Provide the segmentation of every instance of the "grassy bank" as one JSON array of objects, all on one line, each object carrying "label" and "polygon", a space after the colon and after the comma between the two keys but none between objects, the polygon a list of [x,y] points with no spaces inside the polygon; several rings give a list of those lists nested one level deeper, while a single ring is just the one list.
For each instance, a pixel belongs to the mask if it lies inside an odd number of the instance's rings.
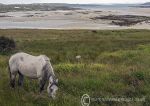
[{"label": "grassy bank", "polygon": [[[30,54],[36,55],[45,54],[51,58],[51,62],[54,67],[55,72],[59,80],[59,89],[58,94],[56,100],[51,100],[47,95],[46,90],[41,94],[38,93],[38,82],[35,80],[30,80],[26,78],[24,83],[24,87],[20,89],[17,85],[15,90],[9,87],[9,76],[7,68],[7,64],[9,57],[12,53],[6,54],[1,53],[0,58],[0,106],[66,106],[81,106],[80,101],[81,96],[86,93],[93,97],[111,97],[118,98],[116,97],[133,98],[145,98],[145,102],[132,102],[92,102],[91,105],[96,106],[114,106],[118,105],[125,106],[127,105],[132,106],[150,106],[150,40],[150,30],[129,30],[107,31],[101,31],[79,30],[33,30],[0,30],[0,36],[6,36],[14,39],[17,45],[17,49],[16,52],[21,51],[26,52]],[[82,56],[81,57],[80,61],[75,58],[78,55]]]}]

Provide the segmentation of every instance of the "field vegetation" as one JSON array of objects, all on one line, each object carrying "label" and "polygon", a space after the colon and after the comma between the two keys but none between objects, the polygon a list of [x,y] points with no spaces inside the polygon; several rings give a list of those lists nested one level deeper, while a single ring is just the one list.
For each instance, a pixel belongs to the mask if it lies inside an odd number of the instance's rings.
[{"label": "field vegetation", "polygon": [[[150,106],[150,30],[118,30],[114,31],[110,30],[104,30],[100,31],[96,30],[33,30],[23,30],[9,29],[7,30],[0,30],[0,36],[8,37],[14,40],[16,44],[16,48],[13,52],[3,53],[0,52],[0,106],[81,106],[80,100],[83,94],[87,94],[92,97],[96,97],[131,98],[145,98],[144,101],[117,102],[92,102],[90,106]],[[55,71],[55,73],[59,80],[59,90],[55,101],[48,97],[46,90],[41,94],[39,93],[38,80],[30,80],[26,78],[22,89],[16,85],[15,89],[10,88],[9,83],[8,62],[9,58],[12,54],[17,52],[26,52],[30,54],[35,55],[46,54],[50,58]],[[76,56],[81,56],[81,58],[77,60]]]}]

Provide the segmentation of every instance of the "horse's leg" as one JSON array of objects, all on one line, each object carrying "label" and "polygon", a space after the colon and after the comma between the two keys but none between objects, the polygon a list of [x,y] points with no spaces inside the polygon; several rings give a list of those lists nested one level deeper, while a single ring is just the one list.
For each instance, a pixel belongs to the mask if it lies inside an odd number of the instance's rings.
[{"label": "horse's leg", "polygon": [[16,74],[18,73],[10,73],[10,85],[13,89],[15,86],[15,82]]},{"label": "horse's leg", "polygon": [[18,72],[19,76],[18,83],[19,86],[22,86],[23,85],[23,81],[24,77],[20,72]]},{"label": "horse's leg", "polygon": [[41,93],[44,89],[45,84],[46,82],[45,78],[40,79],[42,78],[39,79],[40,92]]}]

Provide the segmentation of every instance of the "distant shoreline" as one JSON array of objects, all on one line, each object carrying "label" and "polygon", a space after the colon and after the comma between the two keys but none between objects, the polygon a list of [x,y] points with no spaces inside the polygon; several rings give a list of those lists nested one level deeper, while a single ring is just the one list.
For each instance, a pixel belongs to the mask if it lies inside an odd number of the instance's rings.
[{"label": "distant shoreline", "polygon": [[4,4],[0,3],[0,12],[11,12],[26,11],[46,11],[61,10],[77,10],[86,9],[99,8],[97,9],[102,8],[121,8],[134,7],[149,8],[150,6],[150,5],[147,5],[147,3],[141,4],[110,4],[112,5],[108,4],[110,5],[106,4],[76,4],[60,3],[40,3],[24,4]]},{"label": "distant shoreline", "polygon": [[[89,6],[84,9],[81,4],[80,6],[82,7],[74,7],[69,7],[66,5],[58,4],[54,6],[46,4],[44,4],[37,8],[37,7],[30,5],[26,5],[31,8],[33,9],[30,9],[24,6],[20,7],[17,7],[16,5],[10,8],[15,8],[15,10],[19,9],[19,11],[2,11],[2,6],[0,6],[0,29],[61,29],[66,30],[71,29],[85,29],[110,30],[131,29],[150,29],[150,8],[142,8],[128,7],[128,5],[124,5],[124,7],[119,5],[115,7],[116,6],[103,6],[97,7]],[[24,8],[29,9],[28,11],[23,11]],[[38,10],[41,9],[43,10]]]}]

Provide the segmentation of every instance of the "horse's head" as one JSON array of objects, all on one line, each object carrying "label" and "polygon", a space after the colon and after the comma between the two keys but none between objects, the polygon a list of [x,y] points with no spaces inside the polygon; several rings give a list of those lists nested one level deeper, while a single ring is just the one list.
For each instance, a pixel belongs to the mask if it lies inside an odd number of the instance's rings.
[{"label": "horse's head", "polygon": [[58,79],[56,79],[53,69],[52,64],[51,66],[50,60],[47,56],[43,56],[45,61],[46,61],[46,66],[45,64],[44,70],[46,70],[49,77],[49,83],[47,89],[49,96],[53,98],[53,100],[56,96],[56,92],[58,89],[57,85],[58,81]]},{"label": "horse's head", "polygon": [[50,76],[49,80],[49,84],[47,88],[47,89],[49,96],[53,98],[54,100],[56,96],[56,91],[58,90],[57,83],[58,83],[58,79],[57,79],[52,76]]}]

